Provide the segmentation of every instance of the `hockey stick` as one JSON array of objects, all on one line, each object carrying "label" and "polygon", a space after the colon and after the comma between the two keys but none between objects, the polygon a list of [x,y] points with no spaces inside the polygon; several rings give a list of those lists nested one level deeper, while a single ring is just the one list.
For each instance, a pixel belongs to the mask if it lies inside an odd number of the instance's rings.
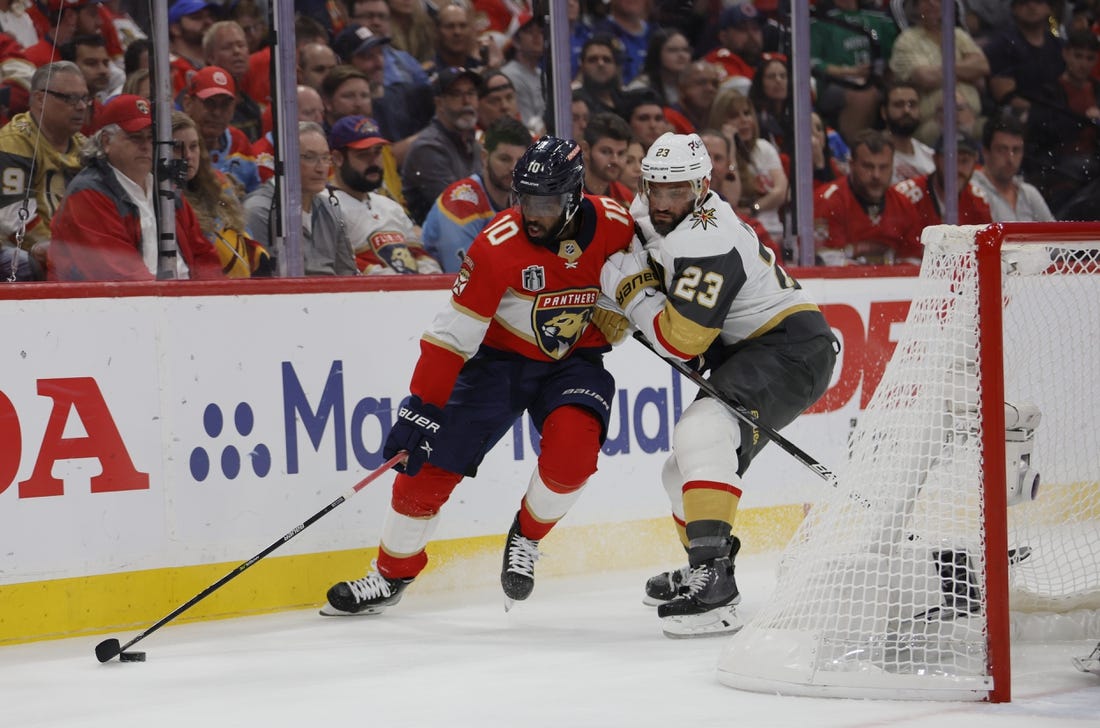
[{"label": "hockey stick", "polygon": [[663,356],[640,331],[634,331],[634,338],[656,355],[689,379],[708,395],[723,404],[736,416],[744,422],[754,427],[805,466],[828,482],[835,483],[832,471],[792,443],[772,428],[762,423],[744,406],[728,398],[700,373],[681,360]]},{"label": "hockey stick", "polygon": [[[351,488],[319,511],[289,531],[262,551],[240,565],[182,605],[121,646],[117,638],[106,639],[95,647],[95,654],[100,663],[105,663],[118,655],[121,661],[142,661],[144,653],[125,653],[127,649],[165,625],[296,536],[318,520],[339,506],[369,484],[407,457],[407,453],[402,451],[390,459]],[[123,655],[134,654],[133,658],[127,659]]]}]

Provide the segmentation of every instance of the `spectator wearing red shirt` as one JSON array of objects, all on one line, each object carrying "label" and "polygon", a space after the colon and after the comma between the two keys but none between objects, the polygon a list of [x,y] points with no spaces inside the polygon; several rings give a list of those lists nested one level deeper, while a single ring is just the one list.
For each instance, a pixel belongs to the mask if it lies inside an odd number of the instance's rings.
[{"label": "spectator wearing red shirt", "polygon": [[175,0],[169,8],[168,15],[169,30],[170,72],[173,98],[185,89],[192,75],[204,66],[203,38],[206,32],[215,22],[218,5],[204,0]]},{"label": "spectator wearing red shirt", "polygon": [[849,175],[819,188],[815,195],[814,208],[815,245],[819,264],[834,266],[862,264],[884,264],[919,261],[922,253],[919,237],[922,226],[912,203],[900,191],[890,186],[893,170],[893,147],[891,141],[879,130],[865,130],[854,137]]},{"label": "spectator wearing red shirt", "polygon": [[[159,247],[155,210],[157,193],[152,172],[154,161],[152,119],[149,100],[135,95],[120,95],[103,107],[97,118],[98,129],[87,154],[82,157],[86,165],[68,186],[66,196],[52,223],[52,241],[48,250],[48,277],[52,280],[73,281],[96,280],[154,280],[158,269]],[[221,278],[221,263],[215,250],[205,238],[189,203],[180,196],[176,203],[175,235],[179,251],[176,274],[180,277],[201,278]]]},{"label": "spectator wearing red shirt", "polygon": [[[979,225],[992,223],[992,214],[983,192],[971,179],[979,158],[980,146],[975,139],[960,131],[957,135],[958,214],[957,225]],[[931,174],[902,181],[893,188],[906,196],[916,207],[921,227],[942,224],[944,192],[943,179],[943,153],[944,137],[940,136],[934,147],[934,161],[936,169]]]}]

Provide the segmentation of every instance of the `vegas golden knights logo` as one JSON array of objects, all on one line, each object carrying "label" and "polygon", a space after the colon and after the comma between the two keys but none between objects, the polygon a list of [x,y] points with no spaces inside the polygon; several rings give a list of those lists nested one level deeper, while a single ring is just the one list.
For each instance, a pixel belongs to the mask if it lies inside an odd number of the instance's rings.
[{"label": "vegas golden knights logo", "polygon": [[586,329],[599,294],[598,290],[576,289],[542,294],[536,297],[532,310],[532,326],[539,349],[552,358],[559,359],[568,354]]}]

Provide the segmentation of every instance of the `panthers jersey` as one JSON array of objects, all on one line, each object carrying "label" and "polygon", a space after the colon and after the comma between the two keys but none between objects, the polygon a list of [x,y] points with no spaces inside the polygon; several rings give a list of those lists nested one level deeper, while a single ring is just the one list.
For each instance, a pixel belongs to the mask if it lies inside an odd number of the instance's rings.
[{"label": "panthers jersey", "polygon": [[660,280],[665,299],[663,307],[653,320],[637,322],[642,331],[670,354],[686,360],[703,353],[717,340],[726,346],[758,337],[788,324],[801,312],[814,312],[814,317],[804,317],[808,328],[792,335],[808,337],[828,332],[817,307],[803,292],[798,282],[776,263],[775,256],[714,192],[710,194],[666,236],[658,235],[650,221],[644,197],[640,195],[633,207],[639,237]]},{"label": "panthers jersey", "polygon": [[[932,174],[905,180],[896,184],[893,188],[908,198],[916,208],[922,229],[927,226],[942,224],[943,220],[941,214],[942,204],[935,191],[932,181]],[[975,182],[971,181],[959,187],[958,193],[958,225],[983,225],[992,223],[992,217],[989,205],[982,191]]]},{"label": "panthers jersey", "polygon": [[539,361],[560,361],[579,349],[607,347],[607,341],[595,325],[589,325],[600,291],[600,272],[608,256],[629,246],[635,229],[627,209],[609,198],[584,195],[577,214],[580,218],[577,237],[561,240],[552,248],[531,242],[523,229],[522,214],[515,207],[501,212],[474,238],[453,285],[450,305],[438,315],[421,340],[422,355],[412,378],[411,392],[441,407],[447,400],[461,366],[484,345],[502,353]]}]

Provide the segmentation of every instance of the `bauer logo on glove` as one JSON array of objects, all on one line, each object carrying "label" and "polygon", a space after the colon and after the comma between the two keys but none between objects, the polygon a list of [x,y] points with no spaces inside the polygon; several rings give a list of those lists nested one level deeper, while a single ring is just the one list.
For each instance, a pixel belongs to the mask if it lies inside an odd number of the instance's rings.
[{"label": "bauer logo on glove", "polygon": [[655,272],[647,268],[621,281],[616,291],[616,302],[622,308],[626,309],[635,296],[644,291],[646,295],[652,295],[652,290],[660,284]]}]

